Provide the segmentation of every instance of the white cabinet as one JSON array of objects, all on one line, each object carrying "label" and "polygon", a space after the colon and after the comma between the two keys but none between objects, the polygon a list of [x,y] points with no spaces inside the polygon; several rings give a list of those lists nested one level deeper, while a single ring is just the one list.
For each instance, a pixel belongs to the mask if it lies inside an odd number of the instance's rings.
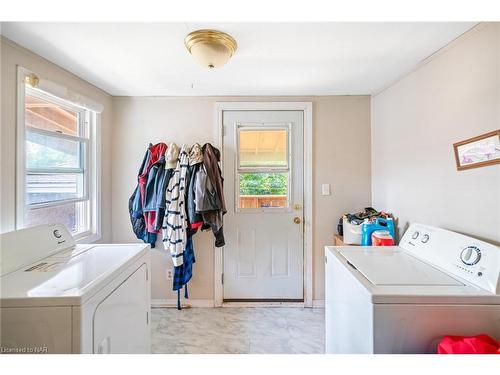
[{"label": "white cabinet", "polygon": [[141,267],[130,276],[110,295],[99,304],[94,313],[93,325],[94,337],[93,352],[99,354],[112,353],[116,354],[125,353],[149,353],[150,341],[149,318],[150,310],[148,305],[147,286],[147,268],[144,263]]}]

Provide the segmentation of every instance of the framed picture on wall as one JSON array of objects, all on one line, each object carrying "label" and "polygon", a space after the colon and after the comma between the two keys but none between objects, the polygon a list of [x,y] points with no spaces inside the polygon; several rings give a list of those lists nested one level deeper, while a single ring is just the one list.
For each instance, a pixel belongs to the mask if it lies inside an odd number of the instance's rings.
[{"label": "framed picture on wall", "polygon": [[459,142],[453,144],[455,155],[457,170],[462,170],[496,164],[500,164],[500,129]]}]

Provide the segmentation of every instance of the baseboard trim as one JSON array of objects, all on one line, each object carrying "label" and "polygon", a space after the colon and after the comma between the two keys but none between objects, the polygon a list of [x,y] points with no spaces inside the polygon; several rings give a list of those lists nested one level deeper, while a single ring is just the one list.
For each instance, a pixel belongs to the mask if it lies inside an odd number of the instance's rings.
[{"label": "baseboard trim", "polygon": [[274,307],[287,307],[300,308],[304,308],[304,302],[285,302],[287,301],[279,302],[264,301],[262,302],[246,302],[243,301],[239,302],[223,302],[222,307],[225,308],[233,308],[238,307],[242,308],[247,307],[251,308]]},{"label": "baseboard trim", "polygon": [[[224,302],[222,306],[227,308],[234,307],[287,307],[304,308],[304,302]],[[210,299],[181,299],[181,307],[192,308],[206,308],[215,307],[214,301]],[[151,299],[151,308],[177,308],[177,299]],[[323,299],[313,300],[313,304],[312,308],[324,308],[325,304]]]},{"label": "baseboard trim", "polygon": [[[184,308],[190,308],[188,307],[197,308],[201,308],[214,307],[214,301],[211,299],[181,299],[181,306]],[[177,308],[177,299],[151,299],[151,308]]]}]

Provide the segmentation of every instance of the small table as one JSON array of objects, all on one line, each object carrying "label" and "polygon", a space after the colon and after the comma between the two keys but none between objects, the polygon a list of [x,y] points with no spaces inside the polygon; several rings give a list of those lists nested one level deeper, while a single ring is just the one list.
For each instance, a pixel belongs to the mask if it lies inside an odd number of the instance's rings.
[{"label": "small table", "polygon": [[334,246],[358,246],[360,245],[345,244],[343,241],[343,237],[338,234],[335,234],[334,237]]}]

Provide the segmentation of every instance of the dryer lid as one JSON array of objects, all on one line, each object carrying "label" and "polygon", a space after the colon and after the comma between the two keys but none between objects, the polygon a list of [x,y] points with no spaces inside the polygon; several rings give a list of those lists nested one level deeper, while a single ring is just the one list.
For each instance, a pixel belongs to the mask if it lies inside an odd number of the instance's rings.
[{"label": "dryer lid", "polygon": [[412,256],[401,250],[397,248],[359,249],[343,249],[338,252],[348,261],[349,265],[357,270],[374,285],[429,286],[463,286],[464,284],[435,268]]},{"label": "dryer lid", "polygon": [[83,245],[78,245],[70,251],[65,250],[44,259],[35,262],[5,276],[0,279],[0,301],[3,306],[7,307],[63,305],[80,305],[102,288],[148,251],[149,245],[138,244],[101,244],[89,246]]}]

